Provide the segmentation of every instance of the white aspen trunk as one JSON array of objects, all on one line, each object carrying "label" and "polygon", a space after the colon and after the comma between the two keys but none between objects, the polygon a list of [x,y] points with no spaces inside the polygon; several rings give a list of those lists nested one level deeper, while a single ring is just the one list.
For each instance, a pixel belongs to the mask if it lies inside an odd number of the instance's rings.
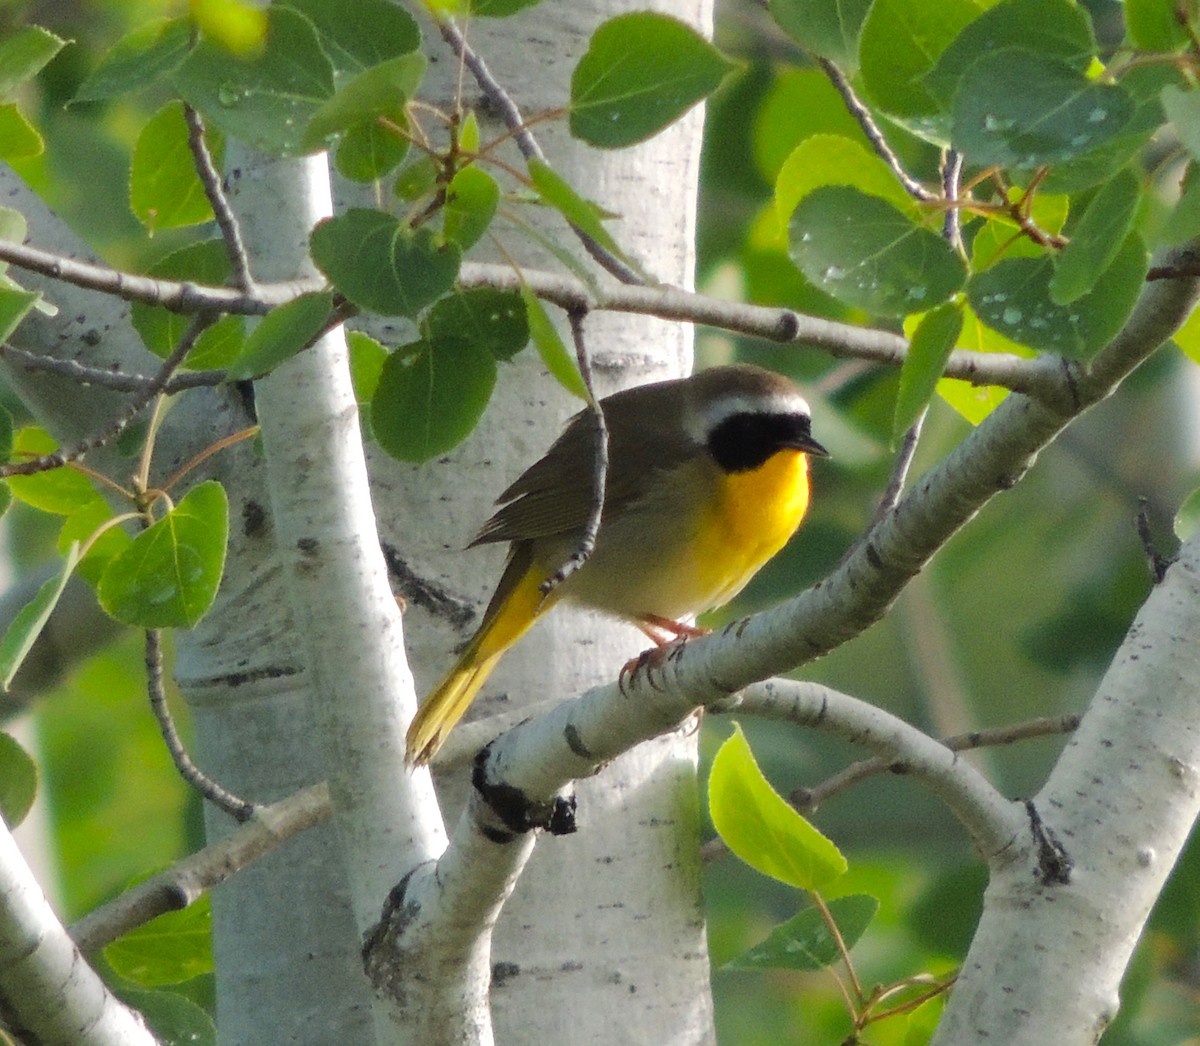
[{"label": "white aspen trunk", "polygon": [[1037,873],[1039,854],[1032,847],[992,873],[982,918],[934,1043],[944,1044],[996,1043],[1026,1046],[1089,1044],[1096,1042],[1117,1012],[1119,985],[1149,913],[1200,811],[1200,723],[1195,682],[1200,674],[1200,535],[1187,542],[1178,559],[1139,612],[1083,720],[1033,804],[1049,844],[1061,846],[1070,862],[1067,882],[1045,882]]},{"label": "white aspen trunk", "polygon": [[[494,1030],[498,1043],[699,1043],[712,1039],[709,973],[700,892],[695,737],[685,732],[642,746],[579,787],[579,833],[566,838],[542,837],[499,922],[492,948]],[[410,470],[375,455],[372,478],[383,539],[416,581],[405,620],[418,694],[428,693],[474,625],[502,570],[503,548],[463,549],[492,508],[492,499],[553,442],[565,417],[579,409],[528,352],[502,368],[493,402],[476,433],[447,457]],[[702,117],[697,110],[666,132],[632,151],[598,152],[568,139],[563,120],[533,127],[551,165],[581,193],[621,217],[610,226],[617,239],[655,279],[684,287],[692,287],[695,203]],[[712,13],[707,2],[650,5],[610,1],[541,5],[511,19],[473,21],[467,37],[527,117],[562,105],[569,94],[569,77],[595,26],[617,13],[655,5],[706,30]],[[622,664],[646,645],[635,628],[560,605],[508,653],[471,711],[475,721],[546,700],[562,699],[615,677]],[[600,393],[690,371],[692,330],[640,316],[589,315],[584,326]],[[445,810],[452,819],[460,811],[467,773],[460,768],[438,776]],[[451,109],[459,72],[443,52],[433,74],[442,80],[433,100]],[[525,264],[556,267],[513,232],[502,232],[504,245]],[[445,596],[452,607],[473,606],[476,616],[464,626],[413,592]],[[561,218],[551,213],[540,219],[549,236],[570,237]],[[504,130],[479,106],[484,141]],[[466,73],[464,105],[475,108],[479,93]]]}]

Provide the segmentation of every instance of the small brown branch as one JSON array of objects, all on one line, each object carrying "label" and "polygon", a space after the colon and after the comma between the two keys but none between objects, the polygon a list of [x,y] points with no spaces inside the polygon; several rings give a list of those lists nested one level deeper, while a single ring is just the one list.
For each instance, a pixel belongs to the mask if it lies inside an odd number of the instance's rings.
[{"label": "small brown branch", "polygon": [[841,96],[847,109],[855,119],[877,153],[887,164],[909,194],[919,201],[925,203],[935,203],[940,198],[905,171],[898,156],[892,149],[870,111],[857,96],[848,80],[835,63],[825,57],[817,56],[817,61],[824,73]]},{"label": "small brown branch", "polygon": [[234,285],[247,294],[255,293],[255,284],[251,273],[249,258],[241,233],[240,226],[225,193],[221,178],[208,147],[202,117],[190,104],[184,103],[184,114],[188,129],[188,143],[196,170],[221,232],[231,264]]},{"label": "small brown branch", "polygon": [[172,867],[139,884],[82,918],[71,928],[70,934],[84,954],[94,953],[116,939],[159,915],[187,907],[209,890],[278,848],[289,839],[330,819],[332,808],[327,786],[321,782],[275,803],[256,808],[254,816],[224,839],[182,859]]},{"label": "small brown branch", "polygon": [[563,565],[540,585],[544,600],[559,585],[588,561],[594,549],[604,510],[609,461],[609,434],[602,407],[593,387],[590,359],[587,351],[583,327],[586,311],[571,310],[569,317],[579,370],[589,396],[588,408],[593,422],[593,499],[590,513],[578,546]]},{"label": "small brown branch", "polygon": [[167,705],[163,680],[163,664],[160,629],[147,629],[145,635],[145,661],[149,701],[172,760],[183,779],[200,793],[202,797],[227,813],[241,823],[245,823],[255,813],[255,807],[222,787],[197,768],[187,753]]},{"label": "small brown branch", "polygon": [[132,420],[156,397],[162,393],[167,383],[192,349],[200,335],[216,319],[211,313],[196,316],[177,347],[165,361],[153,379],[133,397],[119,416],[105,429],[98,434],[81,441],[71,448],[62,448],[46,455],[20,462],[0,464],[0,478],[15,475],[27,475],[50,470],[81,459],[85,454],[108,444],[119,437]]}]

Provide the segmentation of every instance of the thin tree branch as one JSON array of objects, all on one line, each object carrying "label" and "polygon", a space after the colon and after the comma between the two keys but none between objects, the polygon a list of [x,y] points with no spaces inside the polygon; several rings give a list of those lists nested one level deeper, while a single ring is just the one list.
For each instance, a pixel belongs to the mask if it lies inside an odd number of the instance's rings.
[{"label": "thin tree branch", "polygon": [[126,301],[137,301],[160,306],[179,313],[213,312],[243,315],[264,315],[278,305],[286,303],[303,294],[324,289],[327,285],[323,277],[308,277],[274,283],[257,284],[252,294],[236,288],[204,286],[189,282],[165,280],[119,271],[106,266],[60,255],[29,245],[0,239],[0,261],[85,289],[112,295]]},{"label": "thin tree branch", "polygon": [[234,285],[247,294],[255,293],[255,282],[252,276],[248,253],[243,241],[238,220],[225,194],[221,178],[208,148],[203,118],[190,104],[184,103],[184,113],[188,131],[188,143],[196,170],[221,232],[231,264]]},{"label": "thin tree branch", "polygon": [[71,448],[61,448],[49,454],[32,459],[0,465],[0,478],[15,475],[28,475],[57,468],[80,459],[90,451],[103,447],[119,437],[133,419],[156,397],[161,393],[174,373],[187,357],[202,332],[213,323],[216,316],[202,312],[195,317],[174,351],[164,362],[155,377],[132,398],[120,415],[98,434],[81,441]]},{"label": "thin tree branch", "polygon": [[173,763],[183,779],[209,801],[241,823],[246,822],[255,812],[254,805],[233,794],[211,779],[193,763],[183,744],[166,701],[160,629],[148,629],[145,633],[145,665],[147,672],[147,685],[150,705]]},{"label": "thin tree branch", "polygon": [[[82,385],[100,386],[115,391],[145,394],[157,380],[152,376],[127,373],[86,366],[73,359],[59,359],[38,355],[5,343],[0,343],[0,354],[29,371],[52,373],[75,381]],[[225,370],[207,370],[180,373],[172,376],[160,390],[168,395],[193,388],[210,387],[222,384],[227,380]]]},{"label": "thin tree branch", "polygon": [[296,835],[328,820],[333,813],[327,786],[322,783],[304,789],[275,803],[256,807],[252,817],[227,837],[181,860],[170,868],[137,885],[81,919],[69,930],[81,952],[89,955],[159,915],[187,907],[208,891],[268,854]]},{"label": "thin tree branch", "polygon": [[[1070,733],[1078,727],[1082,716],[1076,712],[1058,716],[1038,718],[1002,727],[968,732],[942,739],[939,743],[955,753],[974,749],[998,747],[1034,738]],[[908,774],[909,765],[902,761],[889,761],[878,756],[851,764],[825,781],[810,788],[796,788],[789,797],[789,802],[801,813],[815,812],[824,802],[861,781],[883,773]]]},{"label": "thin tree branch", "polygon": [[[594,291],[579,280],[551,272],[523,269],[519,274],[504,265],[468,262],[461,267],[459,285],[467,289],[484,286],[519,292],[523,280],[538,297],[564,308],[635,313],[694,323],[777,342],[821,349],[835,357],[857,359],[889,366],[902,365],[907,349],[906,339],[893,333],[806,316],[787,309],[730,302],[667,286],[622,285]],[[208,311],[245,315],[264,315],[276,306],[327,286],[322,279],[313,277],[257,286],[252,296],[228,287],[214,287],[145,277],[63,257],[28,246],[0,240],[0,260],[87,289],[184,312]],[[994,385],[1035,396],[1058,394],[1059,380],[1037,361],[1006,354],[955,350],[950,356],[943,375],[979,385]]]},{"label": "thin tree branch", "polygon": [[[522,269],[519,274],[505,265],[468,262],[461,267],[459,285],[465,288],[485,286],[518,292],[524,282],[538,297],[568,310],[574,308],[651,315],[663,319],[690,322],[793,346],[813,347],[839,358],[852,358],[889,366],[901,366],[907,351],[907,341],[900,335],[799,314],[789,309],[730,302],[668,286],[645,287],[624,285],[593,290],[572,277],[536,270]],[[1038,361],[1009,354],[953,350],[943,375],[979,385],[996,385],[1035,397],[1060,395],[1062,374]]]},{"label": "thin tree branch", "polygon": [[773,678],[742,690],[740,703],[732,710],[807,725],[873,750],[878,759],[888,764],[901,763],[913,778],[920,781],[952,810],[986,856],[998,853],[1006,847],[1025,820],[1020,804],[1007,800],[973,767],[957,758],[955,751],[895,716],[871,704],[817,684]]},{"label": "thin tree branch", "polygon": [[889,477],[888,483],[876,509],[874,520],[878,521],[894,508],[902,495],[916,451],[928,410],[926,406],[905,434]]},{"label": "thin tree branch", "polygon": [[563,565],[541,584],[543,598],[548,597],[555,588],[586,563],[594,549],[604,510],[609,464],[609,434],[602,406],[593,387],[590,361],[584,336],[583,324],[586,313],[574,310],[568,314],[580,373],[589,396],[588,408],[593,422],[593,497],[591,510],[578,546]]},{"label": "thin tree branch", "polygon": [[834,62],[818,55],[816,60],[832,84],[842,97],[847,109],[857,122],[879,156],[884,160],[908,193],[919,201],[927,203],[937,202],[939,197],[907,173],[876,122],[872,113],[858,98],[848,80]]}]

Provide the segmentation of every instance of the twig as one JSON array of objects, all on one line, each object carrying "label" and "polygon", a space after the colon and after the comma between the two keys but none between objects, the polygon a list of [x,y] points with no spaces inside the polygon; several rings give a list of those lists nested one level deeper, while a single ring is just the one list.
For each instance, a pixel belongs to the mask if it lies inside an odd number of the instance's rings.
[{"label": "twig", "polygon": [[262,316],[276,306],[291,301],[303,294],[324,289],[328,284],[323,277],[308,277],[268,284],[256,284],[253,294],[234,287],[213,287],[182,281],[165,280],[121,271],[97,264],[67,257],[26,244],[0,240],[0,261],[82,288],[112,295],[127,301],[139,301],[181,313],[213,312]]},{"label": "twig", "polygon": [[[962,154],[955,150],[949,150],[943,154],[942,173],[943,192],[945,199],[953,201],[959,199],[964,161]],[[963,253],[964,249],[961,233],[961,212],[959,207],[952,206],[947,209],[943,224],[943,236],[957,252]]]},{"label": "twig", "polygon": [[876,509],[872,522],[877,522],[894,509],[903,492],[919,441],[928,410],[927,405],[906,432],[889,477],[888,483]]},{"label": "twig", "polygon": [[834,62],[824,57],[817,56],[818,63],[842,98],[849,112],[856,120],[879,156],[886,162],[908,193],[916,199],[925,203],[938,202],[938,197],[906,172],[898,157],[890,146],[870,111],[857,96],[848,80]]},{"label": "twig", "polygon": [[189,104],[184,103],[184,114],[188,129],[188,144],[193,157],[194,165],[221,232],[231,264],[234,285],[247,294],[255,293],[255,284],[251,273],[249,258],[241,233],[240,226],[223,188],[221,176],[216,167],[207,145],[205,128],[200,114]]},{"label": "twig", "polygon": [[225,838],[181,860],[172,867],[135,886],[82,918],[71,928],[70,934],[84,954],[94,953],[118,938],[159,915],[187,907],[209,890],[273,851],[289,839],[330,819],[332,808],[327,786],[322,783],[311,786],[275,803],[257,808],[252,818]]},{"label": "twig", "polygon": [[[1082,716],[1073,713],[1050,717],[1041,717],[1015,724],[948,737],[940,742],[954,753],[987,747],[997,747],[1035,738],[1073,732],[1078,726]],[[899,774],[906,772],[907,766],[903,761],[889,761],[875,756],[852,764],[820,784],[810,788],[796,788],[789,797],[789,802],[801,813],[812,813],[831,797],[872,776],[887,772]]]},{"label": "twig", "polygon": [[214,322],[215,316],[207,313],[196,316],[171,355],[166,359],[155,377],[134,396],[119,416],[103,431],[78,443],[73,448],[61,448],[49,454],[24,461],[0,465],[0,478],[15,475],[29,475],[57,468],[81,458],[90,451],[103,446],[118,438],[132,420],[156,397],[161,393],[174,372],[183,362],[201,333]]},{"label": "twig", "polygon": [[176,728],[167,704],[163,682],[163,662],[161,646],[161,633],[159,629],[147,629],[145,635],[145,663],[150,704],[173,762],[183,779],[205,798],[241,823],[245,822],[255,813],[255,807],[222,787],[197,768],[188,755]]},{"label": "twig", "polygon": [[[27,370],[56,374],[84,385],[93,385],[120,392],[144,393],[155,381],[155,377],[86,366],[73,359],[60,359],[38,355],[5,343],[0,343],[0,356],[7,357]],[[226,381],[226,372],[222,370],[206,370],[180,373],[171,377],[161,391],[169,395],[188,389],[220,385]]]},{"label": "twig", "polygon": [[583,325],[586,312],[582,310],[570,310],[569,318],[579,369],[589,396],[589,409],[593,422],[593,495],[592,508],[577,548],[557,571],[540,584],[543,600],[567,578],[587,562],[593,552],[604,509],[609,461],[609,434],[602,407],[593,387],[591,369],[584,336]]},{"label": "twig", "polygon": [[[455,54],[471,72],[480,88],[500,115],[525,159],[545,162],[544,154],[515,102],[491,73],[483,59],[472,49],[457,26],[449,18],[437,18],[436,23],[444,40]],[[573,223],[567,223],[592,258],[623,284],[643,285],[648,282],[643,276]]]}]

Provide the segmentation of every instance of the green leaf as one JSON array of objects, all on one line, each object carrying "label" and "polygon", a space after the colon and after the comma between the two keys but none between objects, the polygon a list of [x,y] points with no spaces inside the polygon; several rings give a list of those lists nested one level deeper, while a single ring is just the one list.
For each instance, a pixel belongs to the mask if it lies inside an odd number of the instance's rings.
[{"label": "green leaf", "polygon": [[490,288],[477,288],[457,292],[441,299],[433,305],[422,325],[422,333],[427,341],[434,345],[444,341],[467,341],[484,348],[499,360],[507,360],[525,347],[530,336],[526,305],[519,294]]},{"label": "green leaf", "polygon": [[1072,230],[1069,244],[1055,259],[1055,270],[1049,284],[1049,297],[1056,305],[1068,305],[1090,291],[1101,275],[1115,259],[1131,227],[1141,195],[1139,179],[1126,168],[1099,189]]},{"label": "green leaf", "polygon": [[136,990],[119,986],[113,990],[121,1001],[142,1015],[155,1041],[163,1046],[219,1046],[216,1028],[208,1014],[198,1005],[177,992],[169,990]]},{"label": "green leaf", "polygon": [[131,544],[132,539],[126,531],[118,526],[108,526],[99,537],[94,537],[114,516],[106,502],[98,497],[78,509],[66,518],[56,540],[56,546],[60,554],[67,555],[72,545],[78,545],[83,551],[83,557],[77,567],[78,574],[93,585],[97,584],[100,576],[108,563]]},{"label": "green leaf", "polygon": [[[184,280],[203,285],[220,286],[226,284],[230,271],[229,257],[224,242],[219,239],[210,239],[190,244],[168,254],[149,268],[148,275],[159,279]],[[161,307],[135,302],[131,307],[131,322],[148,349],[157,356],[164,359],[172,353],[193,319]]]},{"label": "green leaf", "polygon": [[468,342],[455,341],[432,346],[422,341],[399,349],[385,361],[371,405],[372,429],[381,448],[400,461],[424,462],[455,447],[473,430],[490,399],[496,376],[496,360],[486,349]]},{"label": "green leaf", "polygon": [[469,6],[471,13],[478,16],[497,17],[506,17],[540,2],[540,0],[470,0]]},{"label": "green leaf", "polygon": [[15,161],[30,159],[41,155],[44,150],[44,139],[34,126],[30,124],[18,107],[14,104],[0,104],[0,160]]},{"label": "green leaf", "polygon": [[239,358],[229,365],[227,377],[234,381],[255,378],[268,372],[307,346],[329,322],[333,307],[333,292],[316,292],[303,295],[271,310],[252,331]]},{"label": "green leaf", "polygon": [[145,89],[176,70],[187,55],[191,45],[191,25],[188,18],[154,19],[140,26],[121,39],[104,57],[76,90],[72,102],[103,100]]},{"label": "green leaf", "polygon": [[1070,358],[1088,359],[1114,337],[1130,314],[1141,288],[1147,268],[1147,253],[1135,233],[1125,239],[1114,260],[1088,293],[1064,306],[1057,305],[1050,296],[1050,283],[1055,272],[1050,258],[1007,258],[973,277],[967,286],[968,299],[982,321],[1008,338],[1041,351],[1058,352]]},{"label": "green leaf", "polygon": [[934,67],[925,78],[924,83],[944,111],[949,113],[962,76],[969,66],[982,55],[1011,47],[1018,47],[1059,59],[1081,73],[1086,72],[1096,52],[1096,42],[1090,17],[1085,9],[1067,0],[1003,0],[966,26],[942,54]]},{"label": "green leaf", "polygon": [[304,132],[313,116],[334,93],[333,68],[320,45],[312,22],[288,6],[274,5],[268,11],[267,45],[260,54],[250,59],[239,58],[218,44],[202,39],[176,72],[173,79],[179,94],[225,134],[267,152],[286,156],[304,153]]},{"label": "green leaf", "polygon": [[1191,40],[1185,26],[1181,25],[1176,14],[1179,5],[1173,0],[1125,0],[1123,7],[1127,30],[1132,43],[1139,49],[1149,51],[1174,51],[1190,44]]},{"label": "green leaf", "polygon": [[386,315],[412,316],[451,288],[457,276],[460,262],[460,251],[454,243],[439,243],[434,233],[425,227],[414,231],[386,213],[367,209],[351,209],[344,214],[324,221],[313,230],[310,241],[314,261],[337,288],[360,307]]},{"label": "green leaf", "polygon": [[801,142],[783,163],[775,183],[775,198],[776,208],[782,227],[786,225],[797,205],[808,193],[823,185],[851,185],[867,195],[887,200],[904,213],[914,217],[919,213],[912,199],[896,179],[890,168],[883,161],[856,142],[838,135],[817,134]]},{"label": "green leaf", "polygon": [[[409,142],[392,129],[377,122],[373,122],[349,128],[343,135],[336,151],[335,162],[338,172],[347,179],[360,182],[371,182],[382,177],[401,163],[409,153]],[[396,121],[399,126],[406,126],[406,118]]]},{"label": "green leaf", "polygon": [[394,189],[395,195],[399,198],[411,202],[432,191],[437,184],[439,173],[437,162],[429,155],[421,154],[398,174]]},{"label": "green leaf", "polygon": [[326,148],[331,138],[352,128],[375,123],[380,116],[404,125],[404,106],[415,94],[425,74],[427,62],[423,54],[415,53],[393,58],[364,71],[348,83],[318,109],[311,120],[303,138],[304,148],[309,151]]},{"label": "green leaf", "polygon": [[591,397],[584,383],[573,354],[566,346],[536,295],[527,285],[521,284],[520,293],[525,303],[530,335],[541,359],[548,371],[564,389],[587,403]]},{"label": "green leaf", "polygon": [[[145,125],[133,150],[130,177],[130,201],[133,212],[150,233],[163,229],[201,224],[214,218],[212,209],[196,170],[194,161],[188,142],[188,130],[182,102],[174,101],[162,107]],[[209,135],[209,146],[219,169],[223,143]]]},{"label": "green leaf", "polygon": [[769,10],[776,23],[806,50],[830,59],[836,63],[843,72],[851,73],[857,68],[859,34],[871,0],[769,0]]},{"label": "green leaf", "polygon": [[487,230],[496,212],[500,196],[499,186],[491,175],[474,165],[469,165],[456,172],[448,187],[444,211],[444,235],[465,252],[478,241]]},{"label": "green leaf", "polygon": [[[1200,524],[1200,487],[1191,492],[1181,505],[1176,514],[1173,523],[1173,529],[1176,536],[1181,542],[1189,540]],[[0,773],[0,779],[4,776]]]},{"label": "green leaf", "polygon": [[1162,223],[1158,236],[1160,242],[1169,245],[1181,244],[1200,234],[1200,173],[1194,163],[1188,166],[1181,193],[1169,216]]},{"label": "green leaf", "polygon": [[0,343],[7,341],[25,317],[34,307],[41,296],[37,293],[0,285]]},{"label": "green leaf", "polygon": [[189,370],[220,369],[229,366],[241,353],[245,344],[245,317],[236,315],[226,315],[202,332],[185,362],[184,367]]},{"label": "green leaf", "polygon": [[734,733],[724,742],[714,758],[708,785],[710,813],[715,829],[735,855],[759,871],[799,889],[817,890],[844,874],[847,868],[846,860],[834,845],[774,791],[761,772],[740,727],[735,725]]},{"label": "green leaf", "polygon": [[[937,383],[938,395],[973,425],[977,425],[997,407],[1008,396],[1008,390],[998,386],[977,386],[963,380],[944,378]],[[980,321],[974,310],[967,306],[963,308],[963,329],[957,340],[959,347],[972,351],[1006,353],[1029,358],[1035,354],[1027,347],[1010,340]]]},{"label": "green leaf", "polygon": [[7,99],[23,84],[38,74],[66,43],[66,41],[40,26],[26,26],[9,33],[0,40],[0,99]]},{"label": "green leaf", "polygon": [[837,299],[876,314],[897,316],[928,309],[946,300],[962,286],[966,275],[964,263],[942,237],[918,225],[886,201],[846,186],[821,186],[807,195],[795,210],[789,228],[790,256],[811,283]]},{"label": "green leaf", "polygon": [[0,732],[0,815],[10,829],[18,826],[28,814],[36,796],[38,781],[37,765],[32,758],[10,734]]},{"label": "green leaf", "polygon": [[205,37],[230,54],[241,58],[250,59],[262,53],[266,41],[268,17],[263,9],[246,0],[189,0],[189,13],[196,26]]},{"label": "green leaf", "polygon": [[363,332],[350,330],[347,335],[352,382],[354,387],[356,399],[360,406],[369,405],[377,387],[382,368],[389,354],[383,345]]},{"label": "green leaf", "polygon": [[734,66],[690,26],[669,16],[642,11],[614,17],[597,28],[571,79],[570,133],[575,137],[600,148],[622,148],[653,136],[711,93]]},{"label": "green leaf", "polygon": [[1097,83],[1063,60],[1020,48],[1008,48],[979,58],[963,73],[953,109],[952,143],[976,166],[998,165],[1026,169],[1075,159],[1118,135],[1136,110],[1132,97],[1120,86]]},{"label": "green leaf", "polygon": [[0,686],[7,691],[15,676],[53,612],[71,575],[79,561],[79,545],[72,544],[59,571],[42,585],[32,600],[17,613],[0,641]]},{"label": "green leaf", "polygon": [[937,102],[924,81],[942,53],[962,29],[991,4],[978,0],[939,0],[935,4],[925,0],[874,0],[862,28],[859,53],[863,82],[870,97],[887,112],[903,117],[921,117],[937,112]]},{"label": "green leaf", "polygon": [[1160,97],[1166,117],[1173,123],[1179,139],[1193,159],[1200,158],[1200,91],[1193,89],[1186,90],[1174,85],[1169,85],[1163,89]]},{"label": "green leaf", "polygon": [[560,175],[544,162],[535,159],[528,162],[528,171],[533,186],[542,202],[559,211],[567,220],[610,252],[623,257],[621,249],[602,223],[603,213],[599,207],[578,194]]},{"label": "green leaf", "polygon": [[[773,928],[767,939],[726,964],[725,969],[755,970],[776,969],[815,971],[833,965],[842,955],[818,908],[809,907],[785,922]],[[827,905],[847,950],[859,940],[878,911],[879,903],[876,898],[866,895],[851,895],[829,901]]]},{"label": "green leaf", "polygon": [[[14,496],[20,501],[42,511],[60,515],[69,515],[87,503],[101,499],[86,476],[67,466],[57,468],[24,476],[15,475],[8,478],[7,483]],[[16,433],[13,445],[13,460],[20,462],[48,454],[57,449],[58,445],[43,429],[25,426]]]},{"label": "green leaf", "polygon": [[953,303],[948,303],[924,314],[910,340],[909,348],[902,365],[893,424],[893,445],[898,444],[903,436],[930,402],[949,356],[962,329],[963,320],[961,307]]},{"label": "green leaf", "polygon": [[228,528],[228,502],[224,489],[215,481],[207,481],[194,487],[171,511],[134,539],[129,548],[110,562],[101,577],[97,594],[101,605],[114,619],[141,628],[192,627],[203,617],[216,596],[224,566]]},{"label": "green leaf", "polygon": [[356,0],[351,5],[342,0],[287,0],[289,6],[303,13],[316,29],[322,49],[330,58],[338,84],[382,62],[417,50],[421,42],[421,35],[417,23],[409,13],[390,0]]},{"label": "green leaf", "polygon": [[211,907],[208,895],[204,895],[186,908],[163,914],[122,936],[104,949],[104,957],[119,975],[144,987],[158,987],[182,983],[200,975],[213,972]]},{"label": "green leaf", "polygon": [[[860,126],[848,112],[841,96],[823,73],[815,69],[785,69],[775,75],[762,100],[751,131],[753,156],[757,170],[767,182],[774,183],[784,162],[800,143],[818,134],[852,140],[865,147],[869,144]],[[745,119],[744,111],[728,116],[730,123]]]}]

